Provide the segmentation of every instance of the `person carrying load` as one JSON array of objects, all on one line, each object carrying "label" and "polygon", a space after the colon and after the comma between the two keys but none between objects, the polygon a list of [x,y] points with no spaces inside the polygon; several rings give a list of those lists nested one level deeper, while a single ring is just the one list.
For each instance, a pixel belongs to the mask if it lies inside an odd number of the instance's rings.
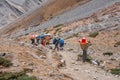
[{"label": "person carrying load", "polygon": [[36,35],[35,34],[36,40],[36,41],[37,46],[40,42],[40,36]]},{"label": "person carrying load", "polygon": [[32,34],[28,37],[30,37],[31,43],[31,44],[35,44],[35,35]]},{"label": "person carrying load", "polygon": [[46,40],[46,44],[49,44],[52,37],[51,34],[47,33],[49,34],[45,34],[44,37]]},{"label": "person carrying load", "polygon": [[83,38],[79,40],[80,45],[82,50],[83,50],[82,58],[83,62],[85,62],[87,57],[87,54],[88,42],[84,36]]},{"label": "person carrying load", "polygon": [[55,36],[53,39],[53,44],[55,45],[54,50],[58,49],[56,50],[59,51],[59,43],[60,37],[59,36]]},{"label": "person carrying load", "polygon": [[46,35],[42,34],[40,35],[41,43],[43,46],[46,46],[46,41],[44,36]]},{"label": "person carrying load", "polygon": [[64,44],[64,39],[62,38],[60,38],[59,43],[60,50],[63,50]]}]

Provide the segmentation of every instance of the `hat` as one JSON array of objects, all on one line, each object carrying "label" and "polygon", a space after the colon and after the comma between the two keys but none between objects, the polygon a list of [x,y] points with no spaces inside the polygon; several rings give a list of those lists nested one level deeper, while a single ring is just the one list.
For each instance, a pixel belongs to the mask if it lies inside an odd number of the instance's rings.
[{"label": "hat", "polygon": [[88,42],[84,36],[80,41],[81,44],[87,44]]},{"label": "hat", "polygon": [[40,35],[40,38],[44,38],[44,35]]},{"label": "hat", "polygon": [[49,34],[45,34],[45,36],[50,36],[52,34],[47,33]]},{"label": "hat", "polygon": [[31,39],[35,38],[35,35],[30,35],[30,39]]}]

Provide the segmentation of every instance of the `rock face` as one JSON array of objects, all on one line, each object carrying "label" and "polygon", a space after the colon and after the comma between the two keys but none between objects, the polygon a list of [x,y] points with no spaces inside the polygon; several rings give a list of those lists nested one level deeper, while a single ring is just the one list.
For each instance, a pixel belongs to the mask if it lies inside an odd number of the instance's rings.
[{"label": "rock face", "polygon": [[91,32],[103,30],[107,29],[112,30],[119,29],[120,25],[119,27],[120,23],[119,25],[119,19],[120,15],[118,14],[117,16],[103,20],[102,22],[99,22],[87,25],[88,26],[84,25],[86,26],[78,26],[78,27],[73,29],[70,31],[63,33],[62,36],[64,36],[66,39],[66,37],[70,37],[71,35],[76,34],[80,32]]},{"label": "rock face", "polygon": [[[88,3],[81,6],[79,6],[66,12],[62,14],[60,14],[60,15],[53,18],[48,21],[47,21],[44,23],[36,27],[31,28],[27,30],[22,31],[24,30],[18,32],[15,37],[16,37],[26,34],[39,30],[41,30],[47,28],[51,26],[56,26],[57,25],[66,23],[71,22],[75,20],[77,20],[88,16],[99,10],[111,5],[120,0],[113,0],[115,1],[111,0],[107,1],[109,0],[93,0]],[[83,30],[86,30],[84,27]],[[97,4],[99,5],[96,5]]]},{"label": "rock face", "polygon": [[38,7],[39,6],[40,6],[44,3],[48,1],[49,0],[0,0],[0,28],[5,25],[9,23],[17,18],[22,15],[25,14],[25,13],[30,11]]}]

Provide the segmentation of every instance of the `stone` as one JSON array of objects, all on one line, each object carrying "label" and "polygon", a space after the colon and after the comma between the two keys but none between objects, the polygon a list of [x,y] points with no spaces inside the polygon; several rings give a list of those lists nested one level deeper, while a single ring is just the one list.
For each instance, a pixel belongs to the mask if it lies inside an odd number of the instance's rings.
[{"label": "stone", "polygon": [[78,53],[80,51],[74,50],[73,53]]},{"label": "stone", "polygon": [[99,67],[100,63],[96,60],[91,60],[91,63],[95,65],[98,65]]},{"label": "stone", "polygon": [[7,53],[4,53],[0,52],[0,57],[7,55],[5,54]]},{"label": "stone", "polygon": [[74,71],[79,71],[79,69],[74,69]]},{"label": "stone", "polygon": [[66,65],[66,64],[65,60],[61,59],[63,60],[60,60],[57,66],[58,68],[63,67],[67,66]]},{"label": "stone", "polygon": [[101,61],[100,64],[99,68],[100,66],[100,68],[104,68],[106,64],[106,61]]},{"label": "stone", "polygon": [[46,56],[40,55],[41,60],[42,59],[46,59]]},{"label": "stone", "polygon": [[19,42],[20,46],[24,46],[24,42],[20,42],[20,44]]},{"label": "stone", "polygon": [[67,51],[73,51],[73,49],[72,48],[68,48]]},{"label": "stone", "polygon": [[13,64],[13,67],[19,67],[19,64]]},{"label": "stone", "polygon": [[32,62],[28,63],[28,66],[33,66],[34,64],[35,63]]},{"label": "stone", "polygon": [[25,44],[26,47],[30,47],[32,45],[28,43]]},{"label": "stone", "polygon": [[70,63],[73,64],[77,64],[74,62]]},{"label": "stone", "polygon": [[24,71],[28,73],[33,72],[33,68],[24,68]]},{"label": "stone", "polygon": [[98,80],[98,78],[96,77],[92,78],[95,80]]},{"label": "stone", "polygon": [[118,47],[119,46],[115,44],[114,47]]},{"label": "stone", "polygon": [[22,62],[22,65],[28,64],[26,62]]},{"label": "stone", "polygon": [[49,49],[53,49],[53,47],[52,46],[48,46]]}]

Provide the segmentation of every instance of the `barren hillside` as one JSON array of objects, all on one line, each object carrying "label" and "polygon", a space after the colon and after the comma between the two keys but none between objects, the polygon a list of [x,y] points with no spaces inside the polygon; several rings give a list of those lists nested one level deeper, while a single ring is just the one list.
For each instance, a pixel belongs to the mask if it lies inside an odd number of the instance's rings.
[{"label": "barren hillside", "polygon": [[0,13],[0,28],[1,28],[6,25],[10,23],[23,15],[33,10],[34,10],[39,6],[45,5],[44,4],[48,1],[46,0],[40,0],[42,1],[38,0],[1,0],[0,3],[0,10],[1,8]]},{"label": "barren hillside", "polygon": [[[106,8],[95,13],[89,17],[88,17],[84,19],[79,20],[72,23],[64,24],[51,27],[44,30],[45,33],[58,34],[62,35],[61,36],[66,38],[66,45],[65,49],[67,49],[66,51],[60,52],[67,61],[68,67],[68,69],[62,69],[63,74],[64,72],[71,75],[73,77],[75,77],[75,75],[80,74],[83,76],[82,73],[75,73],[74,70],[72,72],[72,69],[75,69],[77,68],[79,72],[79,70],[77,64],[82,64],[78,62],[75,62],[76,59],[77,61],[77,55],[80,53],[80,54],[83,52],[78,48],[80,47],[77,41],[78,41],[78,39],[84,36],[85,37],[91,42],[91,45],[88,50],[88,54],[92,57],[93,60],[97,60],[100,61],[101,66],[102,70],[108,71],[111,69],[118,68],[119,70],[120,66],[120,58],[119,54],[120,55],[119,51],[120,51],[119,47],[120,46],[115,44],[118,43],[119,45],[120,36],[120,30],[119,17],[120,10],[119,5],[120,3],[115,3],[114,5]],[[16,39],[21,41],[23,41],[21,40],[28,41],[26,40],[28,36],[23,36],[23,37]],[[94,33],[95,35],[96,32],[99,33],[95,38],[90,37],[89,35],[92,33]],[[103,73],[101,71],[97,69],[98,74],[100,71],[100,74],[96,75],[98,77],[95,77],[102,80],[99,76]],[[114,54],[112,56],[104,55],[106,53],[110,53]],[[69,61],[71,60],[67,57],[69,57],[75,59],[70,61],[74,61],[70,63]],[[32,34],[38,34],[41,32],[39,31],[34,33]],[[104,80],[105,79],[108,80],[108,78],[105,78],[104,75],[102,75]],[[73,62],[73,66],[71,69],[69,65],[72,65]],[[71,72],[66,72],[64,71],[71,70]],[[87,69],[88,71],[88,77],[89,75],[89,71],[91,71]],[[79,80],[79,76],[78,78],[74,80]],[[86,77],[83,77],[83,79],[86,79]],[[83,69],[82,66],[79,68]],[[93,75],[95,75],[94,72],[93,70]],[[70,73],[74,73],[73,75]],[[117,77],[118,79],[119,80],[119,77]],[[94,78],[90,79],[93,80],[93,79]],[[91,73],[92,75],[92,70]],[[108,76],[110,79],[109,75]],[[112,77],[111,80],[113,79]],[[78,51],[80,50],[80,52]],[[74,58],[73,56],[74,54]],[[69,55],[70,54],[72,55]],[[88,68],[88,65],[87,66]]]},{"label": "barren hillside", "polygon": [[68,4],[67,2],[69,1],[65,1],[65,4],[64,1],[60,1],[59,3],[59,0],[52,0],[52,1],[45,5],[45,6],[37,8],[37,9],[32,11],[25,15],[21,17],[12,23],[9,23],[11,24],[4,26],[6,27],[0,30],[1,35],[3,33],[7,33],[9,34],[15,31],[22,29],[27,29],[33,27],[34,29],[34,27],[39,25],[45,21],[50,19],[59,13],[61,13],[66,10],[78,5],[78,4],[82,4],[87,2],[90,0],[82,0],[76,1],[78,0],[71,0]]},{"label": "barren hillside", "polygon": [[[90,4],[92,2],[88,2],[88,0],[84,1],[85,0],[53,0],[51,3],[47,4],[41,8],[39,8],[33,12],[28,14],[24,16],[2,29],[0,29],[0,35],[1,33],[0,40],[1,38],[0,45],[0,80],[7,80],[15,78],[17,80],[23,78],[22,80],[24,80],[24,77],[16,78],[17,74],[12,76],[7,74],[6,72],[10,72],[14,73],[22,71],[25,71],[28,76],[34,76],[37,78],[32,80],[120,80],[120,2],[115,3],[117,0],[113,2],[114,4],[99,10],[91,15],[84,18],[80,18],[77,20],[67,23],[55,25],[50,25],[46,23],[50,21],[48,20],[53,20],[54,22],[54,17],[56,18],[58,16],[69,12],[69,10],[73,10],[77,8],[77,6],[86,5],[87,3],[85,4],[86,1]],[[58,52],[53,50],[54,46],[53,44],[50,44],[46,46],[45,47],[40,44],[38,46],[34,45],[32,45],[29,39],[29,34],[41,35],[39,34],[43,32],[45,33],[49,33],[53,35],[59,34],[60,36],[61,37],[65,39],[65,43],[64,50]],[[89,57],[88,58],[88,62],[83,63],[82,61],[81,54],[82,56],[82,51],[78,42],[78,40],[83,37],[87,37],[86,38],[90,43],[90,45],[87,52]],[[47,29],[41,28],[37,30],[36,29],[42,25],[42,23],[49,25],[45,28]],[[9,60],[8,62],[3,62],[3,58]],[[98,65],[94,62],[99,62],[99,65]],[[7,67],[6,66],[6,65],[10,65],[11,66]],[[29,31],[28,32],[30,33],[23,33],[25,32]],[[40,24],[40,26],[36,27],[36,26]],[[7,75],[3,76],[3,73]],[[11,61],[12,65],[10,63]]]}]

